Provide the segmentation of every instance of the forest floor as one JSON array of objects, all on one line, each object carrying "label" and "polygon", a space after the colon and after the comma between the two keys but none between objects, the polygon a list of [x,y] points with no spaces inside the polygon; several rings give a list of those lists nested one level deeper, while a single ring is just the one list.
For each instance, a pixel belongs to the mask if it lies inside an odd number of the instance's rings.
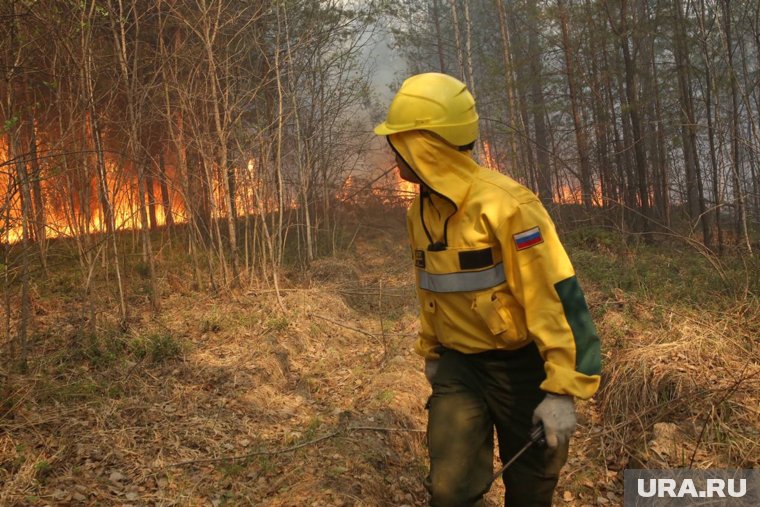
[{"label": "forest floor", "polygon": [[[120,331],[106,312],[99,314],[96,335],[81,333],[81,314],[64,272],[57,272],[46,285],[35,286],[35,327],[29,374],[0,371],[0,505],[105,505],[426,506],[425,403],[430,391],[422,372],[422,360],[411,351],[417,325],[412,271],[400,216],[389,227],[364,227],[344,255],[315,262],[307,274],[292,273],[281,292],[283,311],[272,289],[241,289],[214,295],[193,291],[183,276],[165,276],[161,317],[152,317],[143,297],[132,298],[134,321],[127,332]],[[627,468],[758,466],[758,427],[760,306],[746,267],[732,271],[713,267],[697,252],[624,245],[608,234],[571,233],[567,242],[604,343],[605,384],[595,400],[578,403],[579,427],[555,497],[555,505],[575,506],[622,505],[622,471]],[[490,505],[498,505],[504,489],[497,483],[487,498]]]}]

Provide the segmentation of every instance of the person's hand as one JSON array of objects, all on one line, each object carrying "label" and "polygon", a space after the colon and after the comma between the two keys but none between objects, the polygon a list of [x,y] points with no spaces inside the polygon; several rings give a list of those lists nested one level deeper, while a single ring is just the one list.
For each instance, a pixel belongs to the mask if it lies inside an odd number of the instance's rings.
[{"label": "person's hand", "polygon": [[425,362],[424,372],[427,379],[432,387],[434,377],[437,371],[439,363],[439,359],[426,359]]},{"label": "person's hand", "polygon": [[556,449],[560,443],[564,444],[568,441],[575,429],[576,423],[574,400],[572,396],[559,395],[547,393],[544,399],[535,409],[533,415],[533,424],[540,422],[543,424],[547,446],[551,449]]}]

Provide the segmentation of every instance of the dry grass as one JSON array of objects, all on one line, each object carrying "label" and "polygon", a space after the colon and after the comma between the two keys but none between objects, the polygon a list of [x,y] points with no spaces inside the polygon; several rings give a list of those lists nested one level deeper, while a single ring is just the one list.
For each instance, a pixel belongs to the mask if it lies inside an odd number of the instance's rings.
[{"label": "dry grass", "polygon": [[[0,505],[88,504],[93,505],[420,505],[426,501],[421,479],[424,468],[424,399],[429,389],[420,370],[420,360],[410,351],[417,324],[409,274],[394,267],[383,272],[359,272],[349,260],[319,262],[306,288],[290,287],[282,294],[287,312],[282,314],[271,290],[204,298],[184,287],[167,297],[161,319],[138,318],[127,335],[117,333],[105,315],[99,320],[96,340],[78,335],[66,310],[49,311],[38,327],[48,327],[47,337],[34,342],[32,375],[3,374],[2,392],[8,394],[0,422]],[[397,311],[380,315],[364,311],[368,305]],[[334,325],[314,315],[323,316],[343,325]],[[170,351],[158,358],[152,350]]]},{"label": "dry grass", "polygon": [[[303,278],[294,277],[282,294],[286,312],[282,313],[271,289],[239,291],[217,296],[198,294],[181,278],[172,279],[160,319],[138,314],[129,333],[120,333],[110,311],[99,313],[96,338],[85,336],[75,303],[63,303],[59,296],[35,296],[37,336],[32,353],[32,373],[23,376],[0,370],[0,505],[107,505],[422,506],[428,500],[422,484],[427,464],[423,430],[429,388],[421,372],[422,361],[410,351],[417,328],[417,311],[407,247],[401,226],[394,234],[370,228],[357,237],[350,257],[318,260]],[[596,400],[579,403],[579,429],[554,502],[557,506],[620,505],[622,469],[628,466],[681,466],[695,456],[696,466],[757,466],[758,404],[760,307],[752,299],[723,314],[657,302],[621,291],[608,295],[591,280],[583,281],[605,345],[604,386]],[[498,505],[504,489],[498,483],[488,497],[488,505]]]},{"label": "dry grass", "polygon": [[[619,334],[618,345],[607,354],[603,387],[598,395],[605,450],[632,459],[635,466],[707,467],[712,466],[755,467],[759,464],[757,451],[760,434],[757,391],[760,386],[760,353],[752,330],[756,329],[760,309],[756,300],[748,302],[746,307],[738,306],[736,312],[719,314],[688,309],[676,309],[629,299],[622,304],[632,309],[629,320],[619,311],[607,311],[601,324],[602,329]],[[681,450],[664,456],[652,451],[650,443],[678,438]],[[672,423],[678,427],[678,433],[658,438],[653,433],[655,424]]]},{"label": "dry grass", "polygon": [[[189,343],[181,357],[158,364],[117,361],[100,370],[85,362],[54,377],[54,364],[40,364],[34,377],[15,377],[10,381],[18,387],[16,408],[0,422],[0,505],[11,505],[80,502],[94,504],[188,505],[229,504],[303,505],[306,500],[316,505],[354,504],[357,497],[363,505],[390,505],[409,496],[410,504],[420,503],[423,493],[415,475],[422,459],[421,437],[414,432],[354,431],[290,452],[278,452],[349,425],[395,428],[421,428],[424,414],[415,400],[426,385],[409,350],[390,348],[391,359],[383,361],[383,349],[369,338],[307,317],[314,310],[360,327],[371,325],[333,293],[312,291],[286,293],[287,315],[277,315],[274,297],[240,298],[233,311],[226,303],[208,299],[193,303],[183,299],[167,309],[162,326]],[[206,462],[208,458],[249,455],[243,459]],[[405,321],[390,329],[400,333],[411,324]],[[385,481],[389,477],[406,477],[410,480]]]}]

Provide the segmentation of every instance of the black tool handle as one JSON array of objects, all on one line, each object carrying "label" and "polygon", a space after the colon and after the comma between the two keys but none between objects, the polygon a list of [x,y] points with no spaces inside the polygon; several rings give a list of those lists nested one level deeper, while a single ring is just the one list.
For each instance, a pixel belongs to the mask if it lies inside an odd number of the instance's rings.
[{"label": "black tool handle", "polygon": [[529,439],[534,445],[537,445],[541,448],[545,448],[547,444],[546,442],[544,429],[543,425],[540,421],[532,428]]}]

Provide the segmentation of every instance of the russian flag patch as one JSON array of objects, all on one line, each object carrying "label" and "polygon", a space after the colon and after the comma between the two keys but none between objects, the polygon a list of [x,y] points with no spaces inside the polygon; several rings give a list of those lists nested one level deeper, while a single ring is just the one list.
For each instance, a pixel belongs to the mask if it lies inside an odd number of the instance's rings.
[{"label": "russian flag patch", "polygon": [[517,251],[526,249],[543,242],[543,239],[539,227],[537,226],[514,235],[513,236]]}]

